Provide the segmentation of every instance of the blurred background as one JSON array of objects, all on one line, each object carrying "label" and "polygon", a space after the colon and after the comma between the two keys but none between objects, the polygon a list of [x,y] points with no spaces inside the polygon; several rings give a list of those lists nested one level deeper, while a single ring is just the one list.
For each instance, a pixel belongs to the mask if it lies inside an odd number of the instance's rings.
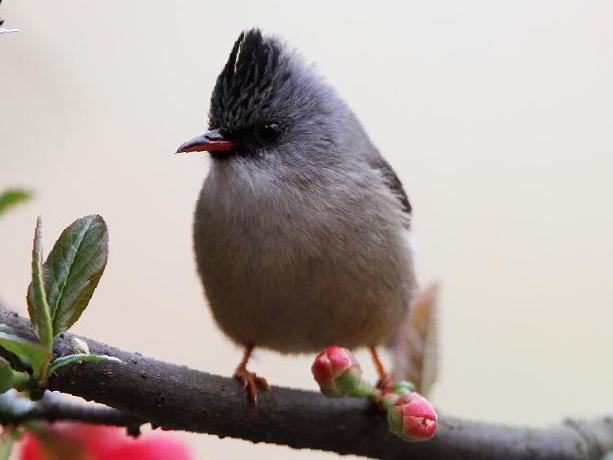
[{"label": "blurred background", "polygon": [[[194,203],[208,167],[206,155],[173,156],[177,145],[205,129],[211,89],[235,38],[243,28],[256,25],[284,37],[317,65],[348,101],[401,178],[414,206],[420,280],[442,282],[441,328],[442,356],[440,378],[432,397],[441,412],[474,419],[532,425],[549,424],[566,415],[584,416],[613,411],[613,364],[610,359],[613,286],[610,267],[613,254],[613,84],[613,3],[605,0],[588,2],[562,0],[386,2],[330,1],[291,2],[270,0],[221,2],[83,1],[5,0],[0,11],[8,27],[21,28],[21,33],[0,35],[0,187],[24,186],[37,192],[34,200],[0,219],[0,297],[23,313],[35,216],[43,214],[47,250],[65,226],[88,213],[102,213],[110,226],[111,254],[104,278],[75,331],[132,351],[230,376],[242,353],[218,332],[205,304],[192,256],[191,227]],[[332,454],[305,452],[202,435],[184,435],[199,458],[335,458]],[[275,384],[315,389],[309,370],[312,357],[283,357],[259,351],[251,366]]]}]

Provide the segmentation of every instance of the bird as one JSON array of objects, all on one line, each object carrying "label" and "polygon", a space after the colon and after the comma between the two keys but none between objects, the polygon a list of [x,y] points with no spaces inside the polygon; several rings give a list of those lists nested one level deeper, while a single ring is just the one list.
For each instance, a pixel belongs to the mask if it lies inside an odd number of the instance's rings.
[{"label": "bird", "polygon": [[378,355],[378,347],[389,343],[407,318],[417,289],[411,228],[412,208],[400,180],[370,139],[354,112],[314,65],[310,63],[281,38],[254,28],[243,31],[235,42],[225,65],[217,78],[210,100],[208,131],[182,144],[176,153],[209,151],[211,162],[196,205],[193,227],[193,243],[197,268],[214,321],[228,338],[244,349],[243,357],[233,375],[245,386],[249,399],[257,404],[259,390],[271,390],[265,378],[247,369],[254,348],[270,349],[285,355],[317,352],[331,345],[370,349],[380,383],[390,378]]}]

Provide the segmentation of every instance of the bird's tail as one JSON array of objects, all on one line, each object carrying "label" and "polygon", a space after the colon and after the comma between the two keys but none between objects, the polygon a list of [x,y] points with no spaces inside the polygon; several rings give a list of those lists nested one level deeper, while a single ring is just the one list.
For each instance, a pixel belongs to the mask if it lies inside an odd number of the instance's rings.
[{"label": "bird's tail", "polygon": [[426,396],[430,392],[436,380],[438,371],[438,310],[439,288],[438,284],[433,283],[420,291],[410,311],[408,318],[401,326],[389,344],[392,355],[393,365],[393,375],[396,380],[408,380],[414,384],[417,391]]}]

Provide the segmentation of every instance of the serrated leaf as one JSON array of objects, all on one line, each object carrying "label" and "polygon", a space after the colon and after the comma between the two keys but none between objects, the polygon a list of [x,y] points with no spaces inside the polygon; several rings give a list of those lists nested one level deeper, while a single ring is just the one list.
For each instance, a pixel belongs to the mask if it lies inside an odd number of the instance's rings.
[{"label": "serrated leaf", "polygon": [[392,347],[394,363],[394,377],[399,380],[406,379],[413,383],[419,393],[426,395],[430,392],[436,380],[438,369],[438,334],[437,317],[439,290],[437,285],[431,285],[419,293],[416,301],[412,308],[407,323],[403,325],[394,340]]},{"label": "serrated leaf", "polygon": [[104,355],[80,354],[74,354],[61,357],[54,360],[49,370],[49,375],[53,374],[64,367],[84,362],[114,362],[121,363],[122,361],[118,358],[110,356]]},{"label": "serrated leaf", "polygon": [[86,307],[97,285],[106,265],[108,254],[108,233],[106,225],[102,217],[97,215],[90,215],[77,220],[62,232],[44,264],[45,282],[47,289],[47,300],[50,307],[53,332],[54,336],[70,328],[78,319]]},{"label": "serrated leaf", "polygon": [[47,299],[47,294],[44,283],[44,277],[42,261],[42,221],[39,216],[36,226],[32,254],[32,280],[28,289],[27,298],[28,311],[32,325],[42,344],[47,350],[51,351],[53,344],[53,335],[50,308]]},{"label": "serrated leaf", "polygon": [[[7,211],[8,209],[28,200],[32,195],[32,193],[26,190],[20,189],[15,188],[6,190],[0,193],[0,215]],[[12,32],[17,30],[5,29],[0,27],[0,34],[3,29],[5,33]]]},{"label": "serrated leaf", "polygon": [[45,374],[44,370],[46,369],[47,365],[51,358],[51,352],[46,350],[41,344],[31,342],[14,335],[0,332],[0,346],[13,353],[19,357],[23,361],[33,370],[33,374],[35,378],[39,378]]}]

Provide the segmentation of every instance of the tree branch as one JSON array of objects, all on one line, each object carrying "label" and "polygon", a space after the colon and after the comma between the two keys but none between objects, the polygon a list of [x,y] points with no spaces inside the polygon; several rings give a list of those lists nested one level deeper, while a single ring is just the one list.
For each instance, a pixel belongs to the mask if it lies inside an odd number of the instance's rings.
[{"label": "tree branch", "polygon": [[[124,363],[83,363],[67,369],[50,381],[50,389],[72,394],[107,405],[163,428],[215,434],[221,437],[228,436],[258,442],[281,444],[296,448],[307,448],[386,459],[414,458],[423,460],[438,459],[520,459],[555,460],[576,459],[597,460],[613,447],[613,417],[567,421],[541,430],[467,421],[445,416],[440,417],[438,435],[431,441],[415,444],[405,443],[389,433],[384,416],[366,400],[347,398],[332,401],[317,393],[273,386],[271,395],[262,395],[257,411],[251,409],[241,385],[234,380],[143,357],[137,353],[129,353],[84,337],[92,353],[110,355],[121,359]],[[8,324],[23,338],[34,338],[29,322],[0,307],[0,323]],[[56,340],[56,356],[71,353],[71,334],[65,333]]]},{"label": "tree branch", "polygon": [[[140,426],[148,422],[136,416],[113,408],[98,405],[75,402],[51,392],[46,392],[44,396],[40,401],[32,402],[24,400],[16,394],[7,393],[1,396],[5,411],[0,411],[0,423],[10,425],[17,425],[29,420],[41,420],[49,422],[62,421],[74,421],[107,426],[126,427],[129,433],[136,436],[140,435]],[[13,404],[21,407],[16,411],[10,409]],[[27,406],[22,406],[27,402]]]}]

